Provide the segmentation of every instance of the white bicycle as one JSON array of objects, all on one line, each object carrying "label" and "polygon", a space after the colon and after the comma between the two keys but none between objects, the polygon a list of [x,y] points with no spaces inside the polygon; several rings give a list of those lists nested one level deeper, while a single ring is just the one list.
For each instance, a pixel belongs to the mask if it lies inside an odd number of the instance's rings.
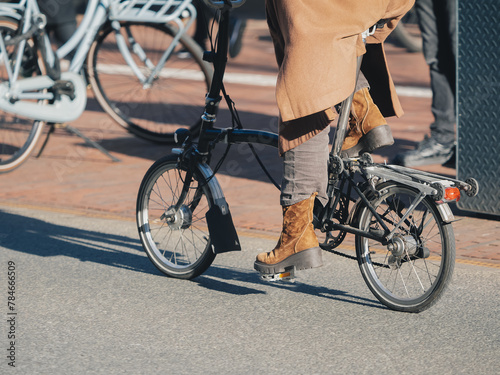
[{"label": "white bicycle", "polygon": [[[35,0],[22,0],[18,3],[1,3],[0,11],[0,173],[11,171],[23,163],[33,151],[42,133],[44,124],[64,124],[65,129],[78,135],[116,160],[100,146],[67,124],[80,116],[86,107],[86,78],[102,108],[120,125],[136,135],[157,142],[171,142],[176,129],[183,127],[195,130],[200,124],[198,108],[204,101],[203,93],[209,88],[213,71],[211,65],[203,61],[203,51],[186,32],[196,17],[196,12],[190,0],[90,0],[82,20],[75,34],[55,53],[44,30],[46,20]],[[68,71],[61,72],[59,60],[72,54]],[[179,50],[190,52],[179,57]]]}]

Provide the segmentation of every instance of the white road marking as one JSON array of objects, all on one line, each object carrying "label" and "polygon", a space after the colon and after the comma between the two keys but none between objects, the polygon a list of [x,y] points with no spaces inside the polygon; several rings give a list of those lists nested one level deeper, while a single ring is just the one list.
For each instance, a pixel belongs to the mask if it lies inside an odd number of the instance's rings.
[{"label": "white road marking", "polygon": [[[224,82],[229,83],[265,87],[274,87],[277,79],[275,75],[267,75],[246,73],[226,72],[224,78]],[[160,76],[164,78],[170,78],[174,77],[180,79],[199,81],[204,79],[203,73],[201,71],[189,69],[182,69],[166,68],[161,71]],[[429,88],[412,86],[396,86],[396,91],[399,96],[420,98],[432,98],[432,93]],[[124,74],[129,75],[133,74],[131,70],[128,66],[122,65],[107,64],[99,66],[101,71],[107,74]],[[145,69],[143,73],[147,73]]]}]

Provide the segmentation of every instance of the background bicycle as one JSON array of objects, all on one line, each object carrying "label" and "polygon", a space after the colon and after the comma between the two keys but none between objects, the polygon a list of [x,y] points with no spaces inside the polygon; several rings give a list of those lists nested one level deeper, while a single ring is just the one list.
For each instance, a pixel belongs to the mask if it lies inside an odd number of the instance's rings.
[{"label": "background bicycle", "polygon": [[413,53],[418,52],[422,52],[422,38],[418,23],[418,16],[414,6],[401,20],[395,30],[391,34],[389,39],[399,46],[403,47],[409,52]]},{"label": "background bicycle", "polygon": [[[32,86],[36,78],[57,70],[58,59],[73,54],[66,80],[72,72],[72,85],[80,86],[84,81],[73,75],[84,73],[103,109],[128,131],[147,139],[159,142],[171,142],[175,129],[183,126],[195,129],[199,124],[199,116],[192,106],[196,101],[196,93],[206,91],[211,79],[211,67],[202,60],[202,51],[186,33],[196,14],[190,1],[159,0],[149,1],[91,0],[76,32],[55,54],[48,48],[44,52],[40,45],[43,39],[38,27],[43,25],[35,0],[22,0],[18,3],[0,4],[2,51],[0,74],[3,95],[0,99],[1,116],[0,133],[0,172],[7,172],[17,167],[28,158],[41,135],[44,123],[62,123],[74,120],[81,114],[80,109],[65,107],[66,117],[51,109],[60,104],[61,90],[52,84],[58,79],[53,75],[52,82]],[[190,58],[179,59],[175,53],[179,50],[190,50]],[[29,93],[12,93],[29,84]],[[75,98],[81,102],[85,94],[79,89]],[[62,94],[68,104],[67,94],[74,95],[75,91]],[[74,128],[66,127],[79,135],[84,136]],[[54,86],[59,91],[53,96]],[[201,95],[198,104],[204,101]],[[17,29],[21,23],[24,29]]]}]

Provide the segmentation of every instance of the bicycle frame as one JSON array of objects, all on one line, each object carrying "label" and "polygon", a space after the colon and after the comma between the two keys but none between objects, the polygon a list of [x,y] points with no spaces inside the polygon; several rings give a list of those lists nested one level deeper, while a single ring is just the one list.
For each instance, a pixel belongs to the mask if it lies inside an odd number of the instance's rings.
[{"label": "bicycle frame", "polygon": [[[421,201],[427,196],[433,196],[444,222],[449,223],[455,220],[444,196],[445,188],[456,187],[472,196],[477,189],[475,181],[464,182],[425,172],[397,166],[375,164],[369,154],[345,160],[339,156],[346,133],[353,94],[340,104],[340,115],[330,156],[328,189],[329,203],[319,214],[315,226],[323,231],[339,230],[378,241],[383,244],[388,244],[396,231],[405,221]],[[229,2],[221,2],[221,18],[219,22],[219,32],[218,49],[213,53],[211,58],[214,62],[214,76],[211,88],[206,99],[205,111],[202,116],[202,125],[197,146],[192,145],[186,132],[179,132],[179,141],[185,148],[183,155],[191,161],[197,160],[206,168],[206,163],[210,158],[210,152],[216,142],[223,142],[228,144],[245,143],[255,143],[278,147],[278,134],[256,130],[222,129],[214,127],[217,112],[221,99],[222,83],[227,61],[229,14],[231,7]],[[368,194],[379,194],[375,188],[376,182],[391,181],[416,189],[420,192],[411,204],[406,213],[401,217],[391,232],[370,201]],[[376,234],[353,227],[352,217],[348,223],[334,223],[331,219],[339,206],[343,187],[347,183],[349,193],[345,196],[353,202],[350,192],[354,190],[359,197],[351,211],[351,215],[362,207],[367,207],[384,230],[384,234]],[[359,184],[353,180],[354,173],[360,173],[367,185],[367,190],[362,191]],[[375,31],[375,26],[362,35],[364,39]],[[186,178],[184,193],[189,189],[189,182]],[[181,205],[185,194],[181,194],[177,207]],[[362,56],[358,60],[358,73],[361,65]],[[176,152],[182,154],[181,149]]]},{"label": "bicycle frame", "polygon": [[[109,19],[114,29],[118,47],[125,60],[139,80],[145,84],[150,84],[165,63],[180,39],[194,21],[196,17],[196,10],[189,0],[134,0],[130,1],[110,0],[90,0],[80,26],[72,37],[62,46],[57,50],[57,56],[62,59],[77,47],[76,53],[68,70],[78,72],[83,67],[89,48],[102,25]],[[149,23],[159,23],[166,24],[172,21],[179,30],[170,46],[165,52],[158,64],[154,66],[146,57],[139,44],[134,41],[132,35],[128,34],[127,39],[133,45],[133,50],[148,67],[154,69],[149,76],[145,77],[133,59],[126,41],[120,31],[120,22],[129,21]],[[181,21],[181,17],[188,20],[185,24]],[[162,8],[155,10],[150,9],[156,6]]]},{"label": "bicycle frame", "polygon": [[[319,203],[310,208],[312,198],[306,202],[313,213],[312,224],[325,234],[325,240],[313,247],[301,249],[280,261],[281,244],[273,251],[279,261],[266,263],[258,256],[254,266],[264,281],[293,280],[296,271],[322,266],[321,249],[356,259],[366,284],[380,302],[393,310],[408,312],[420,312],[434,304],[442,294],[452,274],[455,254],[455,244],[452,225],[453,215],[447,203],[456,199],[462,189],[471,197],[477,192],[477,183],[473,180],[463,182],[424,172],[396,166],[376,164],[369,153],[354,157],[345,157],[340,153],[351,104],[352,96],[336,107],[340,114],[333,147],[328,157],[328,201],[325,208]],[[227,149],[213,171],[208,165],[215,145],[220,141],[229,144],[242,142],[255,143],[278,147],[278,134],[251,130],[243,130],[233,104],[227,95],[222,84],[227,60],[229,12],[234,2],[241,4],[244,0],[204,0],[207,4],[221,9],[217,49],[206,56],[206,60],[214,62],[214,75],[202,118],[202,126],[198,144],[192,141],[188,129],[176,130],[175,139],[182,147],[155,162],[147,171],[139,188],[136,210],[137,225],[142,245],[153,264],[167,276],[184,279],[192,279],[206,271],[218,253],[241,249],[228,206],[215,174],[227,155]],[[214,128],[218,108],[221,100],[221,91],[228,102],[233,119],[231,129]],[[342,243],[347,233],[355,234],[355,256],[332,250]],[[263,166],[256,153],[257,162]]]},{"label": "bicycle frame", "polygon": [[[51,48],[49,39],[45,33],[39,34],[46,24],[45,16],[41,15],[36,0],[27,0],[24,9],[19,8],[25,3],[21,3],[16,7],[10,7],[17,12],[23,11],[20,21],[22,26],[22,35],[32,35],[39,48],[47,71],[47,75],[34,77],[18,80],[21,70],[22,58],[28,38],[22,38],[18,45],[17,58],[12,72],[10,68],[10,60],[7,52],[5,40],[1,36],[0,47],[0,54],[2,62],[6,66],[9,80],[0,84],[0,109],[9,112],[37,120],[58,123],[73,121],[81,115],[86,105],[86,86],[82,78],[74,72],[68,72],[60,73],[58,60]],[[55,84],[60,84],[70,88],[72,99],[67,95],[58,95],[50,90]],[[38,105],[41,100],[47,101],[42,105]]]},{"label": "bicycle frame", "polygon": [[[75,50],[68,72],[64,72],[59,76],[53,77],[41,76],[18,81],[21,59],[17,58],[13,73],[9,72],[9,82],[5,82],[0,85],[0,109],[37,120],[53,123],[62,123],[74,121],[82,114],[86,104],[86,85],[80,74],[86,59],[89,49],[101,27],[109,20],[114,28],[118,47],[126,62],[142,84],[146,87],[151,84],[166,62],[180,39],[196,18],[196,11],[190,0],[90,0],[81,23],[72,37],[54,53],[51,48],[49,38],[44,34],[46,65],[57,70],[58,60],[63,58]],[[174,39],[156,66],[147,58],[145,53],[129,32],[126,38],[121,34],[121,22],[125,21],[166,24],[171,22],[177,30]],[[23,0],[17,4],[1,4],[0,14],[23,21],[23,33],[27,32],[33,24],[34,17],[38,17],[40,10],[35,0]],[[74,99],[70,100],[66,95],[55,95],[47,90],[53,87],[57,80],[70,82],[74,89]],[[132,53],[136,54],[143,63],[153,71],[146,77],[132,57]],[[3,38],[0,38],[0,51],[4,65],[9,66],[9,60],[4,43]],[[47,100],[51,103],[41,106],[33,102],[27,102],[22,100]],[[19,47],[19,55],[23,53],[26,40],[21,40]],[[132,47],[132,52],[128,46],[127,41]]]}]

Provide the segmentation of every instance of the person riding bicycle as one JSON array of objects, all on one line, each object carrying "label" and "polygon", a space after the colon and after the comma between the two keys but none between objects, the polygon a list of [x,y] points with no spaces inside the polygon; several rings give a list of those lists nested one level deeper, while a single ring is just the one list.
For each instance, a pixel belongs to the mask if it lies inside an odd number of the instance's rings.
[{"label": "person riding bicycle", "polygon": [[[276,92],[277,102],[280,114],[279,123],[279,151],[284,163],[280,201],[283,212],[283,226],[279,242],[272,251],[259,254],[253,266],[262,273],[279,273],[291,266],[301,269],[310,268],[321,265],[321,253],[312,222],[315,199],[324,205],[328,200],[326,192],[328,176],[327,172],[329,128],[335,117],[335,106],[355,91],[347,135],[342,148],[343,156],[353,157],[393,143],[393,138],[384,116],[399,116],[403,114],[388,68],[382,43],[395,27],[401,17],[413,6],[414,0],[376,0],[368,2],[361,1],[331,0],[302,1],[296,0],[266,0],[267,21],[274,45],[279,71]],[[360,34],[382,20],[385,25],[368,38],[366,47]],[[359,79],[356,84],[356,57],[363,54],[364,58]]]}]

